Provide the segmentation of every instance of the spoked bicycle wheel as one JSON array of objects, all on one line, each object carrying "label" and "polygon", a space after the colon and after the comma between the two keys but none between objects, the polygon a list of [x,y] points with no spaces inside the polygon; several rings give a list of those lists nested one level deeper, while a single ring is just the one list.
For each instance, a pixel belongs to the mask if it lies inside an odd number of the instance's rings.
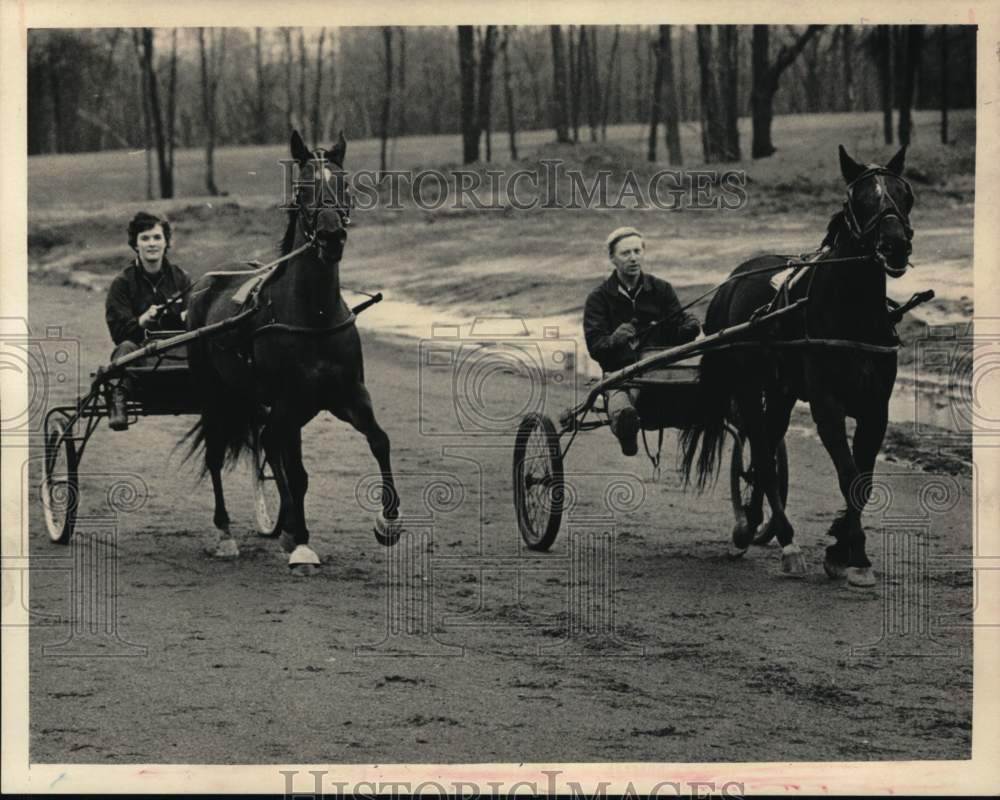
[{"label": "spoked bicycle wheel", "polygon": [[560,526],[564,501],[563,466],[559,439],[552,421],[547,416],[535,413],[524,417],[516,434],[513,461],[513,478],[514,500],[519,530],[527,548],[534,550],[548,550],[555,540]]},{"label": "spoked bicycle wheel", "polygon": [[74,531],[79,499],[78,458],[71,429],[66,418],[54,415],[50,422],[46,420],[41,496],[46,526],[50,540],[54,543],[64,545],[69,544]]},{"label": "spoked bicycle wheel", "polygon": [[[735,435],[730,467],[731,501],[737,522],[745,517],[745,510],[749,504],[755,481],[754,470],[752,466],[749,443],[744,434]],[[785,444],[783,439],[776,448],[775,465],[779,495],[783,505],[787,502],[788,488],[788,462]],[[765,498],[763,507],[764,517],[750,542],[755,545],[765,545],[775,536],[770,524],[771,518],[770,508]]]},{"label": "spoked bicycle wheel", "polygon": [[254,437],[253,456],[251,475],[254,497],[255,522],[258,535],[266,537],[275,537],[280,533],[281,499],[277,484],[266,458],[266,456],[259,434]]}]

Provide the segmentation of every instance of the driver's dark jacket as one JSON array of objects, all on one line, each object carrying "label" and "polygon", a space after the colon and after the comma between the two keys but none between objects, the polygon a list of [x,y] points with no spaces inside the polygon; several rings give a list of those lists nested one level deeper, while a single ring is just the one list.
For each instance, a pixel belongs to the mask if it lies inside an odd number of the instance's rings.
[{"label": "driver's dark jacket", "polygon": [[[164,257],[159,273],[151,277],[137,260],[117,274],[110,287],[106,300],[106,321],[111,336],[116,346],[127,340],[142,344],[145,331],[139,326],[138,317],[152,305],[160,305],[179,293],[187,290],[191,284],[189,276],[181,269],[171,263]],[[164,310],[150,326],[149,330],[178,330],[186,328],[179,315],[187,303],[180,302],[172,306],[170,311]]]},{"label": "driver's dark jacket", "polygon": [[681,305],[671,285],[667,282],[644,272],[633,297],[628,295],[613,271],[608,279],[591,291],[585,303],[583,327],[589,355],[599,363],[604,371],[614,371],[635,362],[638,356],[625,343],[615,349],[610,342],[611,335],[621,324],[634,321],[640,333],[653,322],[663,321],[642,338],[640,347],[669,347],[689,342],[696,338],[701,327],[696,317],[681,310]]}]

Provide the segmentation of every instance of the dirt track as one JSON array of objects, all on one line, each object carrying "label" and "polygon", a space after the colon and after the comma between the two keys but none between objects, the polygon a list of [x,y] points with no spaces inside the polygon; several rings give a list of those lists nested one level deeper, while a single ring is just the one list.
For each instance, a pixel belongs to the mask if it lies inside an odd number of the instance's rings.
[{"label": "dirt track", "polygon": [[[670,470],[653,485],[648,461],[620,457],[606,429],[582,435],[565,465],[576,500],[550,555],[521,551],[510,496],[511,437],[442,436],[455,429],[452,384],[444,372],[418,372],[419,346],[377,341],[364,333],[369,381],[381,422],[390,434],[409,535],[392,551],[375,543],[360,479],[376,470],[363,439],[330,417],[315,420],[305,431],[309,523],[324,568],[315,579],[292,579],[276,544],[251,534],[250,494],[245,470],[227,477],[227,498],[243,554],[237,562],[212,562],[200,549],[211,524],[211,489],[171,450],[190,423],[188,418],[147,419],[127,434],[112,434],[102,423],[84,457],[82,514],[108,534],[106,494],[116,475],[141,477],[149,491],[143,506],[117,518],[117,605],[111,616],[116,636],[77,634],[70,647],[98,647],[89,657],[41,650],[68,638],[71,597],[105,597],[71,578],[72,554],[97,553],[83,526],[73,549],[48,544],[38,503],[31,504],[31,607],[37,616],[31,639],[31,760],[45,762],[266,763],[270,762],[747,761],[968,758],[971,734],[971,605],[971,574],[952,565],[922,578],[915,541],[926,543],[930,558],[971,553],[971,479],[916,472],[898,464],[880,464],[885,503],[868,516],[869,553],[883,582],[872,592],[851,591],[822,574],[823,533],[840,504],[832,467],[816,438],[804,428],[790,431],[790,514],[811,571],[802,582],[780,578],[777,548],[756,549],[737,562],[726,557],[731,517],[726,480],[703,497],[681,493]],[[66,334],[80,337],[84,374],[107,356],[99,300],[76,290],[32,284],[32,328],[65,319]],[[487,385],[493,417],[520,409],[528,387],[517,375],[493,376]],[[570,404],[565,386],[549,386],[549,413]],[[905,545],[887,560],[881,530],[888,526]],[[885,624],[906,628],[908,636],[884,631]],[[76,620],[107,620],[90,610]],[[875,650],[860,654],[851,649],[877,643]],[[926,620],[934,641],[917,629]]]}]

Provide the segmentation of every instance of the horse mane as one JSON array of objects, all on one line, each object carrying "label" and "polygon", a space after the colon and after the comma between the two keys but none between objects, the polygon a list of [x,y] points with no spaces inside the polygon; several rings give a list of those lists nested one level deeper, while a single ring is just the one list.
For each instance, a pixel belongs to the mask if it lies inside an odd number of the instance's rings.
[{"label": "horse mane", "polygon": [[821,249],[828,247],[832,248],[836,246],[837,241],[841,234],[848,235],[850,232],[844,211],[840,210],[833,215],[830,220],[827,227],[827,231],[821,245]]},{"label": "horse mane", "polygon": [[297,209],[288,210],[288,222],[286,230],[279,244],[279,255],[285,256],[292,251],[296,232]]}]

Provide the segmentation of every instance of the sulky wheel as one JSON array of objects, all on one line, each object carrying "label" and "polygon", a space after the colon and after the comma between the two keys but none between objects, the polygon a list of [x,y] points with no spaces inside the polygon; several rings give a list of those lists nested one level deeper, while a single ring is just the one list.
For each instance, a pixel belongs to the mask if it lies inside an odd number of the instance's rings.
[{"label": "sulky wheel", "polygon": [[552,422],[547,416],[535,413],[524,417],[517,432],[514,449],[513,466],[514,501],[520,533],[528,548],[534,550],[549,550],[557,535],[563,510],[564,496],[562,457],[558,435]]},{"label": "sulky wheel", "polygon": [[259,435],[254,438],[253,459],[251,474],[254,497],[255,521],[257,531],[260,536],[275,537],[280,533],[280,515],[281,501],[277,483],[268,464],[263,446]]},{"label": "sulky wheel", "polygon": [[71,428],[66,417],[52,416],[45,425],[45,451],[43,465],[43,479],[41,487],[41,496],[47,530],[52,542],[63,545],[69,544],[74,531],[79,499],[78,458]]},{"label": "sulky wheel", "polygon": [[[750,446],[744,434],[740,432],[734,439],[730,470],[731,499],[734,512],[738,522],[745,517],[745,509],[749,503],[754,484],[753,469],[750,462]],[[783,505],[787,502],[788,488],[788,462],[785,444],[783,439],[776,449],[775,462],[779,494]],[[764,518],[752,540],[752,545],[766,545],[774,536],[770,523],[770,510],[765,498]]]}]

